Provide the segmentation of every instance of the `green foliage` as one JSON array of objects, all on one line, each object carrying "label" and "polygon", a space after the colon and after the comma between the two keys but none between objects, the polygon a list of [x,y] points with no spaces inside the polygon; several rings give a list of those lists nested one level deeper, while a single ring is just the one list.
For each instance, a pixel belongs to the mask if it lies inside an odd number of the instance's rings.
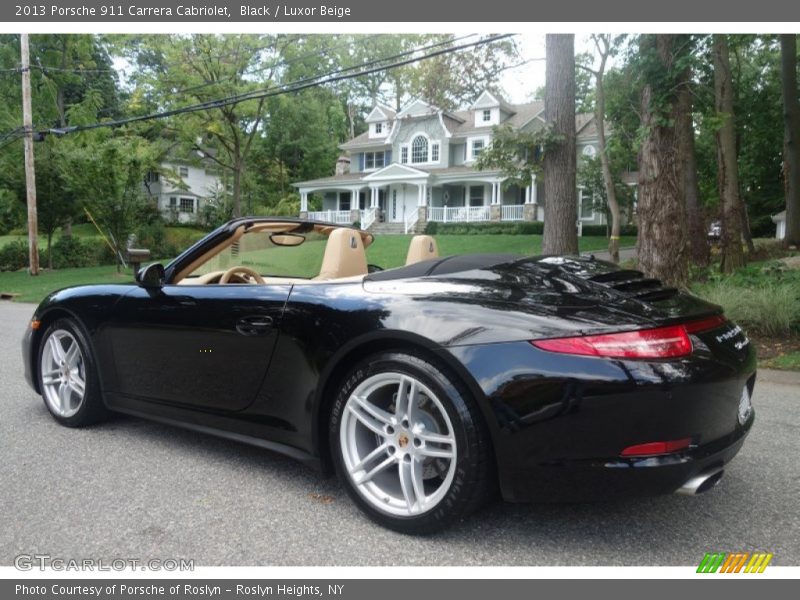
[{"label": "green foliage", "polygon": [[[587,237],[594,237],[599,236],[608,237],[608,225],[583,225],[582,230],[582,236]],[[620,228],[620,236],[628,236],[635,237],[637,234],[637,229],[636,225],[622,225]]]},{"label": "green foliage", "polygon": [[554,132],[550,127],[544,126],[532,131],[524,130],[515,130],[508,126],[493,127],[492,145],[482,151],[475,163],[476,168],[483,170],[500,170],[506,178],[505,185],[517,184],[523,186],[529,186],[535,176],[541,174],[543,166],[544,155],[548,148],[561,141],[560,136]]},{"label": "green foliage", "polygon": [[768,336],[786,335],[800,330],[800,271],[785,269],[781,263],[767,263],[766,266],[753,264],[728,277],[713,272],[710,276],[708,282],[695,285],[693,291],[702,297],[724,307],[726,315],[752,333]]},{"label": "green foliage", "polygon": [[24,227],[26,220],[26,213],[25,206],[12,191],[4,189],[0,189],[0,235],[5,235],[18,228]]},{"label": "green foliage", "polygon": [[534,221],[485,223],[484,222],[445,223],[429,221],[426,225],[425,233],[431,235],[502,235],[541,235],[543,231],[543,223]]},{"label": "green foliage", "polygon": [[161,154],[159,149],[142,137],[128,134],[117,135],[107,130],[98,130],[64,140],[58,148],[57,162],[68,191],[74,194],[80,204],[88,208],[99,225],[112,236],[119,248],[125,248],[128,236],[132,232],[145,205],[143,183],[146,173],[156,167]]},{"label": "green foliage", "polygon": [[53,268],[58,269],[97,266],[103,261],[113,263],[114,259],[107,256],[102,250],[103,242],[85,241],[76,236],[69,236],[67,237],[60,237],[51,247]]},{"label": "green foliage", "polygon": [[27,267],[29,254],[28,243],[22,240],[15,240],[0,247],[0,271],[15,271]]}]

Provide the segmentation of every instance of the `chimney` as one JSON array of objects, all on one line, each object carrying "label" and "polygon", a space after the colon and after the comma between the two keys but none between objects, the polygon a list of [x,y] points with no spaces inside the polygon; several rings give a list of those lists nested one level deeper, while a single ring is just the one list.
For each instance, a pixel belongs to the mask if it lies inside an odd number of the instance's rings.
[{"label": "chimney", "polygon": [[351,161],[349,157],[345,155],[342,155],[337,158],[335,170],[335,175],[342,175],[350,173],[350,167]]}]

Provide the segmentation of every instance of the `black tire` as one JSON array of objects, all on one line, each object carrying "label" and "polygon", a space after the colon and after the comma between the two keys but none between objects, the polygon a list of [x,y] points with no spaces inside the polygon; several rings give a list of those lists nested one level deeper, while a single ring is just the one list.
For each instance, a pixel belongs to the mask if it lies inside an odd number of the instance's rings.
[{"label": "black tire", "polygon": [[[55,321],[48,326],[42,337],[37,356],[37,370],[39,387],[46,407],[55,420],[66,427],[82,427],[97,423],[107,419],[110,414],[103,401],[96,368],[96,363],[87,339],[81,328],[73,319],[63,318]],[[85,383],[83,399],[76,403],[78,411],[68,416],[63,416],[57,413],[48,401],[46,395],[42,369],[42,357],[50,338],[58,332],[67,332],[77,344],[82,356],[82,369]]]},{"label": "black tire", "polygon": [[[344,378],[333,404],[329,426],[330,449],[337,474],[351,498],[375,523],[405,534],[425,534],[437,532],[468,516],[492,497],[497,486],[489,432],[479,408],[465,385],[443,365],[426,357],[403,351],[378,353],[363,360]],[[449,488],[436,505],[420,514],[409,516],[398,516],[379,509],[362,495],[346,467],[340,436],[343,412],[354,390],[363,382],[384,373],[398,373],[415,378],[435,395],[445,409],[453,430],[456,446],[455,470]]]}]

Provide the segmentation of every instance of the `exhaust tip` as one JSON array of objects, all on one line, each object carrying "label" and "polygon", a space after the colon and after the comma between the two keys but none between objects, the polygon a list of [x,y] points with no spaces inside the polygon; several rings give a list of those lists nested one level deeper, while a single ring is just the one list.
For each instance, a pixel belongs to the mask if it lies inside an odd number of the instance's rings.
[{"label": "exhaust tip", "polygon": [[719,467],[695,476],[686,481],[681,487],[677,489],[675,493],[685,495],[697,495],[708,491],[717,485],[721,479],[724,473],[724,469]]}]

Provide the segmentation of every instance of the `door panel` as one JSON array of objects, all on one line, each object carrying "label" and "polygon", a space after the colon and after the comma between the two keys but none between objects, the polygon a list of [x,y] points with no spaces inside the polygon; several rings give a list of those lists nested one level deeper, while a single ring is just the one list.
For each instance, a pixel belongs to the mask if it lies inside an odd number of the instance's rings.
[{"label": "door panel", "polygon": [[235,285],[169,285],[156,292],[138,288],[117,303],[108,331],[120,393],[156,401],[224,411],[242,410],[252,402],[261,386],[275,347],[280,319],[292,285]]}]

